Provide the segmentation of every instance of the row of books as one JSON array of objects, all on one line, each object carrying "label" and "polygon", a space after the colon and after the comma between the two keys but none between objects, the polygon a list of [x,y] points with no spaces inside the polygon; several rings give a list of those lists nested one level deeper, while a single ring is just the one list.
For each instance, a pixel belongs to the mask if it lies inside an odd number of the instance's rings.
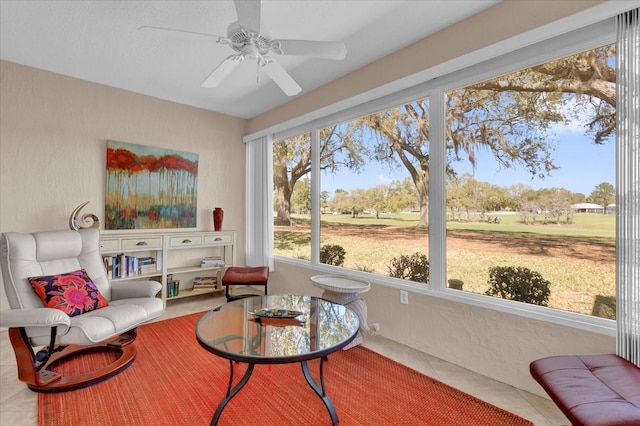
[{"label": "row of books", "polygon": [[[220,289],[220,286],[222,273],[218,272],[217,276],[199,277],[195,277],[193,280],[193,290],[196,291],[205,290]],[[175,297],[179,295],[180,287],[180,279],[174,279],[173,274],[168,274],[166,283],[167,287],[167,298]]]},{"label": "row of books", "polygon": [[225,263],[224,258],[223,260],[221,256],[209,256],[211,257],[206,257],[202,259],[200,266],[203,267],[224,267]]},{"label": "row of books", "polygon": [[136,257],[123,254],[112,256],[103,256],[103,262],[108,276],[112,278],[119,278],[133,276],[148,273],[152,273],[157,271],[156,266],[156,261],[154,257]]},{"label": "row of books", "polygon": [[221,289],[221,279],[222,273],[220,270],[216,276],[200,277],[195,277],[193,280],[193,290],[196,291],[200,290],[217,289]]},{"label": "row of books", "polygon": [[180,280],[174,279],[172,274],[168,274],[167,277],[167,297],[173,297],[178,296],[180,288]]}]

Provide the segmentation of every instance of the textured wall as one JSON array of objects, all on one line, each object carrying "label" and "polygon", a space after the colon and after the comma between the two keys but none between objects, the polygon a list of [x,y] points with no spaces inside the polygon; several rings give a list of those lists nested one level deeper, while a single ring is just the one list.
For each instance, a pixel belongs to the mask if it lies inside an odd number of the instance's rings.
[{"label": "textured wall", "polygon": [[[218,206],[226,210],[224,229],[238,230],[238,262],[244,262],[244,207],[245,201],[244,146],[242,142],[243,120],[118,89],[2,61],[0,65],[0,232],[22,232],[67,229],[69,216],[75,207],[86,201],[91,201],[81,212],[92,212],[102,219],[104,215],[106,139],[199,153],[198,202],[198,230],[213,230],[212,209]],[[2,288],[0,308],[8,307]]]},{"label": "textured wall", "polygon": [[[536,359],[557,354],[594,354],[615,352],[615,338],[480,307],[410,292],[408,305],[400,305],[398,289],[374,284],[369,292],[360,295],[367,303],[369,324],[379,323],[381,327],[379,334],[390,339],[499,381],[547,398],[541,387],[529,376],[529,363]],[[309,277],[316,275],[317,271],[276,261],[276,270],[270,274],[269,285],[271,294],[292,293],[321,296],[322,290],[312,285]]]}]

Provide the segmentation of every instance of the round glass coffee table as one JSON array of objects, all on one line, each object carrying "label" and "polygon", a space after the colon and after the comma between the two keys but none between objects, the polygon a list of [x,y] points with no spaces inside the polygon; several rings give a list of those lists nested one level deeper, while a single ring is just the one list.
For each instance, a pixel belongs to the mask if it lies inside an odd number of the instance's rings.
[{"label": "round glass coffee table", "polygon": [[[349,307],[320,298],[303,295],[269,295],[241,299],[223,305],[205,314],[196,324],[196,337],[201,346],[211,353],[229,360],[230,374],[226,395],[219,403],[210,425],[216,425],[226,405],[241,390],[251,377],[255,364],[273,364],[300,363],[306,381],[323,402],[329,413],[333,425],[337,425],[339,420],[334,405],[325,391],[323,372],[324,362],[330,354],[337,351],[347,345],[355,338],[359,328],[359,318]],[[320,385],[315,381],[310,372],[306,361],[320,358]],[[237,384],[233,385],[234,362],[248,363],[248,367],[244,375]]]}]

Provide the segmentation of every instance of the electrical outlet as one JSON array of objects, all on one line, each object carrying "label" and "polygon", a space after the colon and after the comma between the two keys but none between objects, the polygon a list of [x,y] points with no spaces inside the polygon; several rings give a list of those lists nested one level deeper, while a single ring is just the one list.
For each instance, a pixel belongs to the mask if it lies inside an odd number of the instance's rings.
[{"label": "electrical outlet", "polygon": [[400,303],[404,304],[408,304],[408,292],[404,290],[400,290]]}]

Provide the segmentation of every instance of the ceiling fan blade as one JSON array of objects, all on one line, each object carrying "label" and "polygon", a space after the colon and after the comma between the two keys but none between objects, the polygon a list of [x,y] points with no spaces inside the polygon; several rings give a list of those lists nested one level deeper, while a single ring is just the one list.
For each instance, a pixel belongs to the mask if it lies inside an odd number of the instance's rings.
[{"label": "ceiling fan blade", "polygon": [[212,34],[203,33],[191,31],[183,30],[168,28],[152,26],[141,26],[136,29],[139,31],[155,30],[166,31],[176,32],[200,36],[212,37],[220,39],[225,39],[225,37],[220,36]]},{"label": "ceiling fan blade", "polygon": [[270,58],[266,58],[260,65],[268,76],[278,85],[287,96],[294,96],[300,93],[302,89],[297,83],[279,63]]},{"label": "ceiling fan blade", "polygon": [[280,53],[285,55],[308,56],[327,59],[342,60],[346,57],[347,51],[344,43],[338,42],[312,41],[298,40],[275,40],[273,42],[278,44]]},{"label": "ceiling fan blade", "polygon": [[245,58],[241,55],[233,55],[226,58],[212,73],[202,84],[201,86],[205,88],[213,88],[218,86]]},{"label": "ceiling fan blade", "polygon": [[235,0],[235,5],[239,23],[241,27],[249,29],[257,33],[260,33],[261,27],[261,0]]}]

